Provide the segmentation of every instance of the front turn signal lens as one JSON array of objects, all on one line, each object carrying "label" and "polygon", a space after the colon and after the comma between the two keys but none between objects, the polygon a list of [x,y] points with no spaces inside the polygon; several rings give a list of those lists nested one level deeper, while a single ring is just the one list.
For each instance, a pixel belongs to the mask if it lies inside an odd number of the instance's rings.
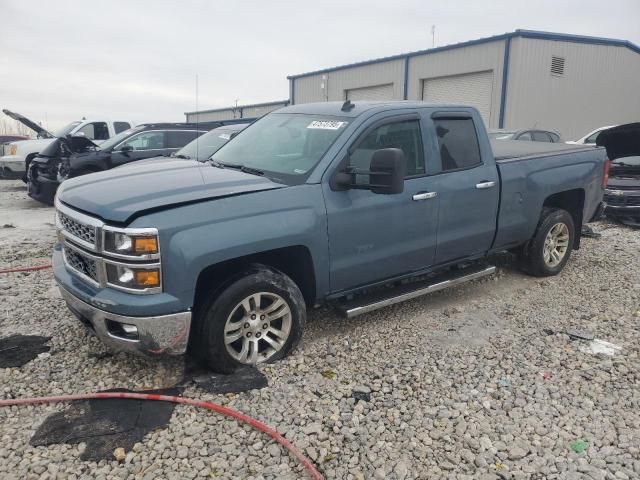
[{"label": "front turn signal lens", "polygon": [[157,237],[153,237],[133,237],[133,249],[136,254],[149,254],[158,253]]},{"label": "front turn signal lens", "polygon": [[135,280],[135,284],[139,286],[150,287],[156,287],[160,285],[160,276],[158,270],[138,270],[134,272]]}]

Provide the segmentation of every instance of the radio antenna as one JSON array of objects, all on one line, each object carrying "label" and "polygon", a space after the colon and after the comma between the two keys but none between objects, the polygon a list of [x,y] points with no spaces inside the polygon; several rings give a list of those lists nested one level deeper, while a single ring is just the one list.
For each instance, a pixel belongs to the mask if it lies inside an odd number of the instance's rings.
[{"label": "radio antenna", "polygon": [[200,159],[199,158],[199,117],[198,102],[199,90],[198,79],[198,75],[196,72],[195,81],[195,97],[196,125],[196,160]]}]

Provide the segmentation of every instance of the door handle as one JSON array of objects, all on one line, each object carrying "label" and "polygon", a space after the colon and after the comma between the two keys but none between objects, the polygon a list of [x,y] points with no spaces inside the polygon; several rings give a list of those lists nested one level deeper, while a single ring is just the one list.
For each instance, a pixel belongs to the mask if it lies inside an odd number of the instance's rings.
[{"label": "door handle", "polygon": [[476,188],[479,189],[486,189],[494,187],[496,183],[493,181],[486,181],[476,184]]},{"label": "door handle", "polygon": [[412,200],[417,201],[426,200],[434,198],[437,196],[437,192],[424,192],[413,195]]}]

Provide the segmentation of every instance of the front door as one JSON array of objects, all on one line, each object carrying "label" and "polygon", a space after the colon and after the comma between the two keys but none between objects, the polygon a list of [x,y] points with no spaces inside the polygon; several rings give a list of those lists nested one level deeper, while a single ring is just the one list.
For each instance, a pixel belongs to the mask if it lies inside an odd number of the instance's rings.
[{"label": "front door", "polygon": [[141,132],[134,135],[117,146],[112,153],[111,158],[112,167],[114,167],[134,161],[157,156],[161,156],[167,153],[165,135],[165,131],[153,130]]},{"label": "front door", "polygon": [[[369,190],[334,191],[326,181],[323,185],[328,222],[331,286],[333,292],[342,291],[422,269],[432,264],[435,252],[437,215],[439,198],[433,194],[434,178],[426,176],[423,130],[419,115],[415,112],[399,116],[381,115],[372,126],[361,132],[349,149],[348,165],[361,170],[368,170],[372,155],[376,150],[384,148],[401,148],[408,163],[403,193],[390,195],[373,193]],[[368,176],[357,176],[357,183],[366,183]]]}]

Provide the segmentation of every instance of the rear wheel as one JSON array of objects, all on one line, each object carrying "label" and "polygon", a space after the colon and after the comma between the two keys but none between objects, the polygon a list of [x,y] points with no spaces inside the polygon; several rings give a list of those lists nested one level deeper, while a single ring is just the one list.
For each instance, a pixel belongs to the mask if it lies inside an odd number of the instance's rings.
[{"label": "rear wheel", "polygon": [[525,271],[534,276],[552,276],[558,274],[564,267],[569,259],[575,240],[575,228],[572,216],[565,210],[554,208],[544,208],[534,236],[523,249],[522,264]]},{"label": "rear wheel", "polygon": [[196,355],[208,364],[213,370],[225,373],[231,372],[240,367],[275,361],[284,357],[296,346],[302,335],[306,318],[306,309],[303,297],[297,285],[286,275],[278,271],[262,266],[256,266],[244,272],[212,298],[198,314],[196,320],[195,338],[191,338]]}]

